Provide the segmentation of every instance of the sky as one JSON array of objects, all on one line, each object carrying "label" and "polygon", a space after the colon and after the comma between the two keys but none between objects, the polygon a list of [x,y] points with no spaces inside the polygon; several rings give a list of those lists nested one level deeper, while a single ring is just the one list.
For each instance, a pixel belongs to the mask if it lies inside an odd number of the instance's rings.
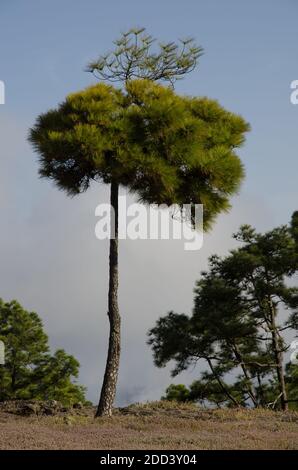
[{"label": "sky", "polygon": [[248,223],[263,231],[288,222],[298,203],[297,176],[298,172],[297,141],[298,107],[290,102],[291,82],[298,79],[298,4],[296,0],[191,0],[111,1],[87,0],[0,0],[0,79],[5,85],[5,104],[0,104],[0,295],[6,301],[17,299],[26,309],[36,311],[43,319],[53,350],[59,347],[74,355],[81,363],[80,382],[88,387],[88,399],[97,402],[105,365],[108,333],[107,305],[108,267],[108,242],[96,239],[94,232],[96,223],[95,208],[100,202],[108,202],[108,188],[97,184],[92,186],[88,192],[71,199],[46,180],[39,179],[37,158],[27,141],[28,129],[33,125],[38,114],[56,106],[67,94],[95,83],[94,77],[84,71],[86,64],[112,48],[112,44],[121,32],[136,26],[146,27],[148,33],[164,42],[192,36],[205,51],[196,70],[175,85],[177,93],[214,98],[231,111],[239,113],[250,123],[252,129],[239,153],[246,170],[246,177],[238,195],[233,198],[231,212],[219,216],[211,232],[205,235],[202,250],[185,252],[182,241],[148,240],[120,241],[120,309],[122,316],[123,338],[117,404],[122,405],[132,402],[158,399],[171,382],[188,384],[200,374],[198,369],[188,370],[173,380],[170,375],[170,367],[158,370],[153,364],[152,353],[146,343],[146,333],[160,316],[170,311],[191,313],[194,283],[212,253],[225,254],[236,245],[231,236],[241,224]]}]

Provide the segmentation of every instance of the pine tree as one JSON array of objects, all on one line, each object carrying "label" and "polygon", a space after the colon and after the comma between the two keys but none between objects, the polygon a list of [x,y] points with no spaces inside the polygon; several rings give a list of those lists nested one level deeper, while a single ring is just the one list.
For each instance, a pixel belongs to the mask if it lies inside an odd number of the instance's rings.
[{"label": "pine tree", "polygon": [[[108,355],[97,416],[111,415],[116,389],[120,355],[120,318],[118,302],[118,193],[120,185],[126,187],[145,203],[176,205],[191,204],[204,204],[204,223],[207,230],[219,213],[228,209],[230,196],[237,191],[244,174],[243,168],[235,149],[243,144],[248,125],[242,118],[225,110],[215,100],[178,96],[171,88],[155,83],[162,80],[172,83],[194,67],[201,50],[188,41],[182,44],[182,51],[174,44],[163,45],[158,55],[149,52],[153,41],[142,34],[143,30],[135,30],[124,35],[112,57],[106,56],[89,66],[88,70],[95,72],[103,79],[121,82],[122,87],[118,88],[102,83],[90,87],[80,92],[69,95],[59,107],[40,116],[30,133],[30,140],[39,154],[40,175],[54,181],[58,187],[71,195],[86,191],[93,181],[110,184],[110,200],[114,215],[112,219],[109,262],[109,279],[108,312],[110,331]],[[131,35],[136,39],[132,44]]]},{"label": "pine tree", "polygon": [[[289,348],[283,335],[286,330],[297,330],[298,287],[289,287],[288,282],[298,271],[298,253],[292,221],[291,226],[282,226],[263,234],[257,233],[251,226],[243,226],[234,237],[241,243],[241,247],[232,251],[229,255],[223,258],[212,256],[209,261],[209,271],[203,273],[196,286],[193,313],[191,317],[171,312],[158,320],[157,324],[149,333],[149,342],[153,349],[155,364],[160,367],[164,366],[171,360],[175,361],[174,375],[200,360],[206,361],[210,369],[209,376],[204,373],[204,381],[200,380],[198,397],[202,399],[202,387],[216,382],[230,404],[238,405],[246,403],[256,406],[279,406],[285,411],[288,406],[287,388],[291,386],[291,401],[296,400],[293,396],[296,392],[296,365],[288,366],[286,375],[284,364],[284,354]],[[235,375],[237,371],[241,371],[232,387],[226,385],[225,376]]]},{"label": "pine tree", "polygon": [[284,309],[290,313],[297,297],[298,289],[287,285],[287,280],[295,275],[298,270],[298,254],[291,226],[282,226],[263,234],[259,234],[249,226],[244,226],[234,237],[244,245],[238,251],[234,251],[223,263],[221,271],[222,276],[230,282],[238,282],[242,287],[242,293],[250,308],[251,313],[260,331],[259,339],[268,347],[270,365],[275,372],[278,385],[281,408],[285,411],[288,407],[284,365],[284,354],[288,349],[282,333],[286,330],[295,328],[292,315],[278,315]]},{"label": "pine tree", "polygon": [[54,399],[68,405],[78,402],[85,402],[85,389],[74,382],[79,372],[79,363],[73,356],[69,355],[63,350],[56,351],[53,356],[49,353],[48,338],[43,329],[42,321],[36,313],[25,311],[18,302],[14,301],[6,303],[0,298],[0,338],[5,346],[5,364],[0,367],[0,400],[17,399],[34,399],[47,400]]}]

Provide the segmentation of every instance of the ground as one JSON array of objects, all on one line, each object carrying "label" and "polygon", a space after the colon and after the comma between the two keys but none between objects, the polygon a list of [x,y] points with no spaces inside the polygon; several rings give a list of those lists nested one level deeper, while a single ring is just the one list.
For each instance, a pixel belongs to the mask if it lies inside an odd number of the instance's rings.
[{"label": "ground", "polygon": [[79,449],[118,450],[150,449],[159,450],[248,449],[298,449],[298,412],[278,412],[267,410],[212,410],[200,409],[192,405],[179,405],[172,402],[157,402],[143,405],[137,405],[115,410],[114,417],[93,419],[93,408],[79,407],[73,410],[45,411],[51,415],[46,415],[34,406],[27,407],[27,417],[8,406],[0,406],[0,449]]}]

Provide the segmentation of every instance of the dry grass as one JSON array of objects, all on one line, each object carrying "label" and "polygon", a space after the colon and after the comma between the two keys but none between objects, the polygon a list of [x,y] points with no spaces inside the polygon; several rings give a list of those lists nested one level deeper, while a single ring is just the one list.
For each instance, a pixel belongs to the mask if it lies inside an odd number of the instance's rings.
[{"label": "dry grass", "polygon": [[93,419],[92,410],[85,410],[69,415],[21,417],[4,412],[0,412],[0,449],[119,449],[123,450],[140,449],[168,450],[239,449],[298,449],[298,412],[283,413],[266,410],[203,410],[191,405],[179,405],[172,402],[156,402],[143,405],[137,405],[117,410],[112,418]]}]

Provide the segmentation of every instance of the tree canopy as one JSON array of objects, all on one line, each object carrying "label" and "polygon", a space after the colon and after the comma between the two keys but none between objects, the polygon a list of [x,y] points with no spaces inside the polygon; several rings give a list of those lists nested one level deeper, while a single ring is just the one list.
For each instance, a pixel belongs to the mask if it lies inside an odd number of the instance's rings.
[{"label": "tree canopy", "polygon": [[195,98],[176,95],[171,89],[146,80],[136,80],[127,83],[125,92],[102,83],[90,87],[80,92],[69,95],[59,107],[40,116],[30,134],[30,139],[40,156],[40,174],[53,180],[61,188],[73,195],[86,190],[93,180],[108,183],[115,181],[137,194],[142,202],[156,204],[204,204],[204,220],[206,229],[218,213],[229,208],[229,197],[237,191],[244,174],[243,166],[234,149],[242,145],[249,126],[241,117],[225,110],[216,101],[205,98]]}]

